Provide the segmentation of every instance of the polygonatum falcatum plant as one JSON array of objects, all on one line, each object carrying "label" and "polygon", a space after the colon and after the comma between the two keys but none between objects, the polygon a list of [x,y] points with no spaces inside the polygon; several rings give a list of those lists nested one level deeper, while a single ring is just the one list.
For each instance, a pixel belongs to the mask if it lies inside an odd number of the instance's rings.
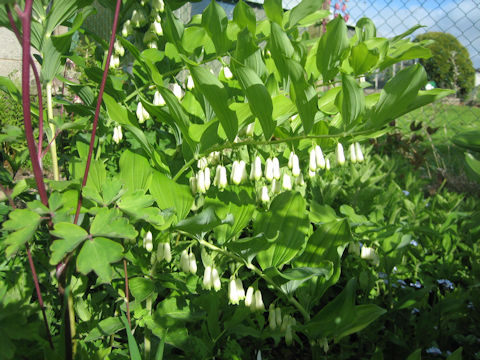
[{"label": "polygonatum falcatum plant", "polygon": [[[15,330],[1,330],[2,358],[82,359],[86,358],[138,359],[187,357],[205,359],[235,353],[246,340],[258,351],[271,346],[298,347],[317,356],[329,350],[327,345],[366,327],[386,311],[374,304],[355,305],[355,278],[331,299],[323,296],[339,279],[344,251],[348,247],[372,267],[380,264],[376,248],[359,245],[352,213],[344,204],[334,204],[333,215],[323,204],[325,184],[361,176],[361,184],[368,180],[371,163],[368,139],[387,133],[389,121],[451,93],[441,89],[422,91],[427,79],[422,65],[414,64],[398,72],[379,93],[365,94],[365,76],[403,61],[431,55],[424,46],[406,39],[416,28],[389,39],[377,36],[373,22],[365,17],[349,28],[342,16],[332,17],[319,0],[304,0],[287,12],[278,0],[265,0],[266,19],[257,22],[253,9],[241,0],[236,3],[231,20],[215,0],[185,25],[172,12],[185,1],[98,1],[114,16],[110,38],[103,39],[81,24],[95,9],[92,0],[2,0],[0,24],[13,31],[23,46],[22,90],[6,78],[1,78],[0,88],[22,103],[29,159],[21,165],[34,176],[21,180],[5,169],[2,173],[2,238],[0,245],[4,262],[22,270],[17,280],[23,291],[3,280],[1,321]],[[74,46],[77,36],[95,44],[94,51],[87,54]],[[325,22],[325,32],[318,38],[309,38],[308,27]],[[38,102],[30,99],[30,69],[34,74]],[[42,328],[25,320],[39,317],[45,322]],[[60,25],[68,27],[64,33],[55,32]],[[15,324],[9,312],[22,319]],[[75,76],[66,77],[66,69],[72,70]],[[335,215],[341,205],[344,216]]]}]

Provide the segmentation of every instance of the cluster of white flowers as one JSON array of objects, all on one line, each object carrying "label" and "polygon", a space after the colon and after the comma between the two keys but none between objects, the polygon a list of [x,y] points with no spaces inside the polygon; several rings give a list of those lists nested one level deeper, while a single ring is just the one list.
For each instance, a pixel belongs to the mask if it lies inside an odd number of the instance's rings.
[{"label": "cluster of white flowers", "polygon": [[281,332],[285,334],[285,340],[287,345],[291,345],[293,338],[294,333],[293,328],[296,324],[296,320],[291,316],[286,314],[282,317],[281,308],[277,307],[272,303],[269,307],[269,317],[268,315],[269,326],[271,330],[275,330],[278,328]]},{"label": "cluster of white flowers", "polygon": [[170,243],[168,242],[163,242],[159,244],[157,250],[157,261],[160,261],[165,260],[166,262],[170,262],[172,258],[171,251]]},{"label": "cluster of white flowers", "polygon": [[245,297],[245,306],[249,307],[252,312],[259,311],[263,312],[265,309],[262,297],[261,291],[258,289],[255,290],[251,285],[247,290]]},{"label": "cluster of white flowers", "polygon": [[240,301],[240,300],[244,300],[246,295],[243,286],[241,279],[237,277],[238,278],[231,278],[229,284],[228,288],[229,302],[231,304],[238,305]]},{"label": "cluster of white flowers", "polygon": [[203,284],[203,285],[206,290],[212,290],[212,286],[215,291],[219,291],[221,288],[221,282],[218,271],[215,267],[210,266],[206,266],[204,271]]},{"label": "cluster of white flowers", "polygon": [[117,144],[119,144],[123,137],[122,130],[121,126],[116,126],[114,127],[113,136],[113,141]]},{"label": "cluster of white flowers", "polygon": [[197,271],[197,267],[196,258],[193,252],[188,253],[187,250],[183,250],[181,254],[180,261],[180,267],[183,272],[195,274]]}]

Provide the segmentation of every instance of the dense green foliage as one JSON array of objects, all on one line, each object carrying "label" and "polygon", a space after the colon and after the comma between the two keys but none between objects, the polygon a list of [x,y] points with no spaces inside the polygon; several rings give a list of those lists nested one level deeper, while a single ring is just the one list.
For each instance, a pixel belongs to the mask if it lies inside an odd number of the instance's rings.
[{"label": "dense green foliage", "polygon": [[468,96],[475,86],[475,71],[467,49],[460,43],[456,37],[448,33],[436,32],[430,32],[416,36],[416,41],[423,41],[430,40],[434,41],[428,47],[432,53],[432,57],[425,59],[421,59],[420,63],[424,66],[430,80],[436,81],[438,87],[454,89],[459,97],[464,98]]},{"label": "dense green foliage", "polygon": [[[82,21],[92,12],[91,1],[56,0],[50,9],[45,1],[34,1],[32,44],[42,58],[42,82],[47,90],[55,77],[63,82],[66,90],[47,95],[59,112],[45,115],[45,132],[49,143],[57,133],[59,180],[40,174],[45,179],[47,198],[42,200],[40,180],[14,178],[14,172],[2,169],[0,265],[0,359],[215,359],[323,359],[433,358],[435,352],[450,360],[478,358],[479,311],[478,220],[477,200],[450,191],[423,177],[424,160],[411,165],[408,151],[397,151],[391,143],[391,121],[453,93],[442,89],[422,91],[428,78],[422,65],[412,65],[397,73],[380,93],[365,95],[360,78],[404,60],[431,56],[428,48],[405,39],[411,31],[391,39],[377,38],[374,24],[368,19],[360,19],[355,36],[349,38],[345,21],[340,16],[328,22],[325,34],[316,40],[300,34],[299,27],[322,21],[329,15],[317,0],[304,0],[289,12],[284,12],[279,1],[265,1],[267,19],[257,22],[253,11],[244,1],[238,1],[231,21],[215,1],[185,25],[171,12],[181,1],[122,1],[114,52],[108,57],[108,42],[81,28]],[[20,91],[10,80],[2,78],[2,89],[18,102]],[[69,47],[76,29],[83,32],[85,47]],[[103,69],[111,61],[103,98],[99,89]],[[13,155],[6,162],[29,169],[27,160]],[[64,65],[76,69],[76,81],[62,77]],[[51,33],[61,23],[73,30],[58,36]],[[17,140],[8,128],[2,140],[6,145]],[[93,125],[98,97],[100,106],[98,128]],[[45,304],[45,322],[39,304],[40,292]],[[405,140],[402,134],[393,136],[398,145]],[[32,115],[38,119],[38,110],[32,101]],[[101,1],[113,13],[114,3]],[[39,280],[32,280],[33,264]],[[92,162],[83,185],[88,161]]]}]

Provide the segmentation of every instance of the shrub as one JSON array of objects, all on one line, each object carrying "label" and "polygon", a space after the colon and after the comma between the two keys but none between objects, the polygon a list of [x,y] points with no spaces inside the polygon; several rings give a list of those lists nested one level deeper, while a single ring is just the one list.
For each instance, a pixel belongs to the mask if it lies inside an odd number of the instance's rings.
[{"label": "shrub", "polygon": [[459,97],[464,98],[473,90],[475,81],[475,71],[467,49],[451,34],[439,32],[428,32],[417,37],[414,41],[433,40],[433,43],[428,46],[432,53],[432,57],[427,59],[421,59],[420,62],[425,68],[430,79],[436,82],[438,87],[454,89]]}]

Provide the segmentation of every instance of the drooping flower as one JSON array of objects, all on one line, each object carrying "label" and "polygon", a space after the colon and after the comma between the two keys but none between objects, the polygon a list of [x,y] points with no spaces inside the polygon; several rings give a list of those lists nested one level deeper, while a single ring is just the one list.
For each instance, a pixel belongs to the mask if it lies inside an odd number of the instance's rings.
[{"label": "drooping flower", "polygon": [[316,154],[315,149],[311,149],[310,153],[309,154],[309,169],[311,172],[315,172],[317,167],[316,156]]},{"label": "drooping flower", "polygon": [[136,113],[139,123],[141,124],[143,123],[150,118],[150,114],[145,110],[141,102],[140,101],[137,105],[137,108]]},{"label": "drooping flower", "polygon": [[282,189],[285,190],[291,190],[292,188],[292,184],[291,180],[290,175],[286,174],[283,175],[282,184]]},{"label": "drooping flower", "polygon": [[204,170],[199,170],[199,171],[196,176],[197,182],[197,188],[198,192],[202,194],[206,193],[207,189],[206,188],[205,177]]},{"label": "drooping flower", "polygon": [[223,68],[223,72],[226,79],[232,79],[233,77],[233,75],[230,69],[228,69],[230,68],[226,66]]},{"label": "drooping flower", "polygon": [[155,91],[153,100],[153,104],[156,106],[164,106],[166,103],[163,97],[160,93],[161,92]]},{"label": "drooping flower", "polygon": [[152,234],[149,230],[145,235],[143,239],[143,245],[145,249],[149,252],[151,252],[153,249]]},{"label": "drooping flower", "polygon": [[158,12],[163,12],[164,10],[164,1],[162,0],[153,0],[152,3],[152,8]]},{"label": "drooping flower", "polygon": [[250,287],[248,287],[245,298],[245,306],[250,307],[254,301],[254,289],[251,285]]},{"label": "drooping flower", "polygon": [[292,157],[292,175],[295,177],[299,177],[301,174],[301,172],[299,164],[299,159],[297,155],[295,153]]},{"label": "drooping flower", "polygon": [[273,177],[278,180],[279,180],[281,176],[280,171],[279,161],[277,157],[275,157],[272,159],[273,167]]},{"label": "drooping flower", "polygon": [[277,326],[276,318],[276,314],[275,307],[273,303],[271,303],[269,307],[269,315],[268,319],[269,323],[269,326],[271,330],[275,330]]},{"label": "drooping flower", "polygon": [[262,297],[262,294],[260,290],[258,289],[257,289],[254,294],[255,304],[254,310],[259,311],[264,311],[265,309]]},{"label": "drooping flower", "polygon": [[186,85],[188,90],[192,90],[194,87],[194,83],[193,79],[191,75],[188,75],[187,79],[187,83]]},{"label": "drooping flower", "polygon": [[114,69],[118,68],[120,64],[120,60],[118,56],[114,54],[112,54],[110,60],[109,67],[110,69]]},{"label": "drooping flower", "polygon": [[345,158],[344,151],[343,147],[341,143],[338,143],[337,145],[337,149],[336,153],[337,163],[340,165],[344,165],[345,163]]},{"label": "drooping flower", "polygon": [[304,178],[302,173],[300,173],[298,177],[296,179],[296,185],[301,186],[303,186],[305,183]]},{"label": "drooping flower", "polygon": [[350,160],[352,163],[356,163],[357,162],[356,151],[354,143],[352,143],[351,145],[350,143],[349,150]]},{"label": "drooping flower", "polygon": [[331,166],[330,165],[330,161],[327,157],[326,162],[326,170],[330,170]]},{"label": "drooping flower", "polygon": [[270,201],[270,197],[269,195],[267,186],[264,185],[261,189],[261,194],[260,198],[263,203],[266,203]]},{"label": "drooping flower", "polygon": [[114,50],[115,54],[121,57],[123,57],[125,53],[125,50],[121,44],[117,39],[114,44]]},{"label": "drooping flower", "polygon": [[282,308],[278,307],[275,309],[275,313],[277,325],[279,327],[281,327],[282,323],[282,316],[281,309]]},{"label": "drooping flower", "polygon": [[164,257],[165,261],[169,263],[170,262],[172,258],[171,251],[170,243],[168,242],[164,242],[166,243],[162,243],[164,251]]},{"label": "drooping flower", "polygon": [[243,287],[243,284],[240,278],[237,277],[235,280],[236,285],[237,295],[239,300],[244,300],[245,298],[245,291]]},{"label": "drooping flower", "polygon": [[183,91],[181,87],[176,83],[174,83],[173,86],[173,93],[178,100],[181,100],[183,97]]},{"label": "drooping flower", "polygon": [[145,16],[142,10],[138,10],[138,12],[136,9],[132,11],[131,23],[133,26],[134,27],[138,27],[136,28],[143,26],[146,21]]},{"label": "drooping flower", "polygon": [[315,147],[315,153],[316,163],[317,167],[321,169],[325,169],[326,163],[324,155],[320,146],[318,145],[316,146]]},{"label": "drooping flower", "polygon": [[229,302],[231,304],[238,305],[239,303],[238,293],[237,290],[236,283],[235,279],[232,278],[229,282],[228,288]]},{"label": "drooping flower", "polygon": [[272,186],[271,190],[273,194],[277,194],[281,193],[282,189],[282,185],[280,181],[276,179],[273,179],[272,183],[271,187]]},{"label": "drooping flower", "polygon": [[247,136],[252,137],[254,133],[254,130],[255,124],[253,121],[252,123],[248,124],[246,128],[246,131],[245,132]]},{"label": "drooping flower", "polygon": [[[206,290],[211,290],[213,284],[212,279],[212,267],[210,266],[206,266],[204,272],[203,281],[203,285]],[[218,277],[218,272],[217,275]]]},{"label": "drooping flower", "polygon": [[214,290],[218,292],[221,288],[221,281],[219,275],[219,274],[216,268],[212,268],[212,283]]},{"label": "drooping flower", "polygon": [[250,180],[256,180],[258,181],[262,176],[262,167],[261,160],[259,156],[256,156],[253,163],[252,163],[250,176]]},{"label": "drooping flower", "polygon": [[122,36],[126,38],[127,37],[131,34],[132,30],[131,20],[126,20],[122,28]]},{"label": "drooping flower", "polygon": [[355,149],[357,162],[363,162],[364,160],[364,155],[363,155],[361,147],[359,143],[357,141],[355,144]]},{"label": "drooping flower", "polygon": [[122,130],[121,126],[115,126],[114,129],[113,136],[113,140],[117,145],[121,141],[123,137]]},{"label": "drooping flower", "polygon": [[207,167],[204,170],[204,177],[205,189],[206,191],[209,190],[211,184],[210,169],[211,168]]},{"label": "drooping flower", "polygon": [[193,252],[190,252],[189,256],[188,257],[188,262],[189,260],[188,266],[189,264],[189,269],[190,273],[195,274],[196,274],[197,270],[197,267],[196,258]]},{"label": "drooping flower", "polygon": [[274,177],[274,173],[273,166],[274,168],[273,162],[271,158],[267,158],[265,168],[265,177],[268,181],[272,181]]},{"label": "drooping flower", "polygon": [[189,180],[191,190],[193,195],[195,195],[196,194],[198,190],[197,185],[197,178],[195,177],[190,177]]}]

